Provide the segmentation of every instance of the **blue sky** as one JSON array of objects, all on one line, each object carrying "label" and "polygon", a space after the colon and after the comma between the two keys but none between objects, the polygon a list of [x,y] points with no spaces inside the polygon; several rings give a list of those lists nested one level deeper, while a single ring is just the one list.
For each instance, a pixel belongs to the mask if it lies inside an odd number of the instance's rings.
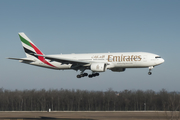
[{"label": "blue sky", "polygon": [[[180,58],[179,54],[180,50],[179,46],[180,42],[180,0],[175,0],[171,1],[167,0],[154,0],[150,1],[144,0],[108,0],[52,0],[40,0],[36,1],[18,0],[14,1],[6,0],[0,0],[0,38],[1,44],[0,73],[0,87],[7,89],[17,89],[21,90],[26,89],[70,89],[93,90],[106,90],[110,88],[118,91],[126,89],[131,90],[138,90],[136,89],[146,90],[151,89],[155,91],[158,91],[164,88],[169,91],[180,91],[180,77],[179,70],[180,66],[179,62]],[[25,57],[25,55],[18,36],[18,32],[23,32],[46,54],[56,54],[61,53],[65,54],[74,53],[126,52],[137,52],[141,51],[154,53],[159,55],[165,59],[165,63],[154,68],[150,77],[147,73],[149,68],[137,69],[126,69],[126,71],[118,73],[109,71],[103,73],[98,77],[91,79],[87,78],[77,79],[76,76],[79,72],[71,70],[63,71],[47,69],[19,63],[19,62],[6,59],[8,57]]]}]

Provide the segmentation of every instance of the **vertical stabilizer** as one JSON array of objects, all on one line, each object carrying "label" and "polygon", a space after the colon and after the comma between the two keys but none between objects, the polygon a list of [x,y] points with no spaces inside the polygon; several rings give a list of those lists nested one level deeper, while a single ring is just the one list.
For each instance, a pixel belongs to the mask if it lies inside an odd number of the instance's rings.
[{"label": "vertical stabilizer", "polygon": [[23,33],[19,33],[19,36],[23,47],[26,55],[28,57],[26,58],[34,57],[39,58],[33,54],[38,54],[43,55],[43,54],[33,42]]},{"label": "vertical stabilizer", "polygon": [[36,59],[40,60],[42,62],[46,65],[48,65],[49,68],[49,66],[52,67],[56,67],[47,61],[46,62],[45,58],[42,56],[39,55],[44,55],[32,41],[23,33],[19,33],[19,36],[23,47],[26,55],[27,57],[26,62],[27,60],[28,59],[29,60],[28,58],[30,58],[30,61],[31,60],[35,58]]}]

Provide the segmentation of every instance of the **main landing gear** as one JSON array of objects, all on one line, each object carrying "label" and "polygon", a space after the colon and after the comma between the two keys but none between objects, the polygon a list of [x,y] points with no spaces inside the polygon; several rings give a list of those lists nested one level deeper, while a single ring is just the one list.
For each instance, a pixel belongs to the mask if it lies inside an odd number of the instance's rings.
[{"label": "main landing gear", "polygon": [[151,70],[153,69],[153,66],[150,66],[149,69],[148,75],[151,75],[152,74]]},{"label": "main landing gear", "polygon": [[77,74],[77,78],[85,77],[88,76],[90,78],[94,77],[99,76],[99,73],[93,73],[88,75],[88,73],[82,73],[78,75]]},{"label": "main landing gear", "polygon": [[92,73],[91,75],[90,73],[88,77],[90,78],[94,77],[99,76],[99,73]]},{"label": "main landing gear", "polygon": [[77,74],[77,78],[79,78],[88,76],[88,74],[86,73],[82,73],[78,75]]}]

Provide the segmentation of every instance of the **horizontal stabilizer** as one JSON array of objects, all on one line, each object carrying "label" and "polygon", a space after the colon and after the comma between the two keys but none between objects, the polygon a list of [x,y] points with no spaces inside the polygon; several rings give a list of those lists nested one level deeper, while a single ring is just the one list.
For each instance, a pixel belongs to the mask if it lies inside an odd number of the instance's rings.
[{"label": "horizontal stabilizer", "polygon": [[34,62],[35,60],[28,58],[6,58],[8,59],[17,60],[21,60],[25,61]]}]

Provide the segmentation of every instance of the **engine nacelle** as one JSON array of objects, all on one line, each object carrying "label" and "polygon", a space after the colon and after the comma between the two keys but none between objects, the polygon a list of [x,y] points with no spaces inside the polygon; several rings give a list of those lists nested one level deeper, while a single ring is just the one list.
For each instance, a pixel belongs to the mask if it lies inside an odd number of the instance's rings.
[{"label": "engine nacelle", "polygon": [[111,68],[111,71],[116,72],[121,72],[125,71],[126,68]]},{"label": "engine nacelle", "polygon": [[96,72],[104,72],[106,69],[106,64],[102,63],[92,63],[90,67],[91,71]]}]

